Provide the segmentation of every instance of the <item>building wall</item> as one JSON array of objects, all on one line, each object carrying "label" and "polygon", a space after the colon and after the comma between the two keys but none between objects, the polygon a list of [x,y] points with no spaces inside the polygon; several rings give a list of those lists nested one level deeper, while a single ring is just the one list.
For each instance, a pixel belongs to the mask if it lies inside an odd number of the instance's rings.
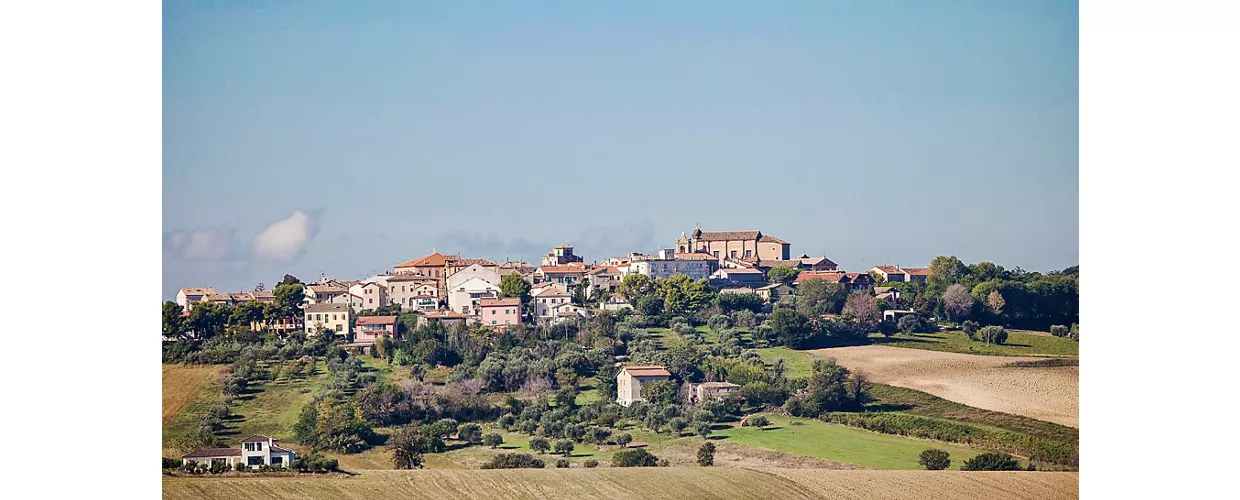
[{"label": "building wall", "polygon": [[347,335],[349,332],[349,318],[351,314],[347,311],[319,312],[305,312],[305,331],[309,334],[313,334],[315,329],[316,324],[321,324],[323,328],[339,335]]},{"label": "building wall", "polygon": [[366,311],[373,310],[388,305],[389,301],[387,292],[388,288],[382,285],[376,283],[375,285],[363,286],[360,295],[362,299],[361,309]]},{"label": "building wall", "polygon": [[392,338],[396,338],[395,324],[386,324],[384,325],[357,325],[357,332],[355,336],[355,342],[374,342],[381,336],[385,334]]},{"label": "building wall", "polygon": [[627,372],[622,370],[617,377],[617,386],[618,396],[617,401],[623,406],[628,406],[635,402],[643,401],[641,394],[641,384],[668,380],[668,377],[659,376],[647,377],[634,377]]},{"label": "building wall", "polygon": [[521,305],[514,306],[495,306],[483,307],[481,311],[481,321],[483,325],[490,326],[500,326],[517,324],[521,322]]},{"label": "building wall", "polygon": [[548,318],[554,316],[555,312],[553,310],[554,306],[571,302],[570,297],[535,297],[535,316],[539,318]]},{"label": "building wall", "polygon": [[759,259],[768,260],[790,260],[790,245],[771,242],[758,243],[758,255]]},{"label": "building wall", "polygon": [[449,309],[455,312],[470,314],[476,311],[476,302],[483,297],[499,297],[500,289],[497,283],[493,284],[483,279],[474,277],[450,289],[447,296]]},{"label": "building wall", "polygon": [[408,310],[415,307],[414,298],[419,295],[429,295],[438,297],[439,289],[433,282],[425,282],[421,283],[409,281],[394,281],[389,283],[387,294],[388,303],[401,305],[403,310]]}]

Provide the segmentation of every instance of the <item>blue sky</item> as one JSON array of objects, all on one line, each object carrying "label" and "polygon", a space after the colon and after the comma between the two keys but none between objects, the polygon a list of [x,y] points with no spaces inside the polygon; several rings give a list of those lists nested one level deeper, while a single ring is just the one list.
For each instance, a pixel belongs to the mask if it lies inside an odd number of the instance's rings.
[{"label": "blue sky", "polygon": [[248,290],[260,281],[270,286],[282,276],[360,278],[436,250],[468,256],[533,260],[556,244],[571,242],[588,261],[671,245],[682,231],[758,229],[791,242],[793,254],[826,255],[850,271],[888,262],[920,267],[939,254],[1042,271],[1074,265],[1078,259],[1077,4],[1057,1],[967,2],[216,2],[164,3],[163,295],[171,299],[179,287],[210,285],[221,291]]}]

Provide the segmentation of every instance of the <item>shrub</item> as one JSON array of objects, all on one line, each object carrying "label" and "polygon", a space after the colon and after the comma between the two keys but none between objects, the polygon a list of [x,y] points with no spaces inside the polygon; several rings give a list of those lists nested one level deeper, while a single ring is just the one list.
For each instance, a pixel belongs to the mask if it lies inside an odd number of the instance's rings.
[{"label": "shrub", "polygon": [[941,450],[933,449],[926,449],[920,454],[919,464],[925,467],[926,470],[943,470],[948,468],[951,463],[949,453]]},{"label": "shrub", "polygon": [[1072,323],[1069,332],[1069,337],[1074,340],[1079,340],[1079,327],[1077,323]]},{"label": "shrub", "polygon": [[212,406],[208,409],[207,414],[212,416],[218,419],[222,419],[226,418],[230,415],[230,411],[228,406],[223,404],[217,404]]},{"label": "shrub", "polygon": [[666,459],[659,459],[657,462],[657,466],[660,467],[668,467],[670,466],[670,462]]},{"label": "shrub", "polygon": [[1061,338],[1069,336],[1069,327],[1062,325],[1052,325],[1050,328],[1050,334],[1055,337],[1059,337]]},{"label": "shrub", "polygon": [[658,465],[659,458],[648,452],[643,448],[636,448],[634,449],[629,449],[617,452],[613,455],[612,462],[612,467],[652,467]]},{"label": "shrub", "polygon": [[469,443],[472,445],[482,444],[483,438],[481,426],[475,423],[467,423],[459,427],[457,433],[458,439]]},{"label": "shrub", "polygon": [[970,320],[966,320],[962,325],[962,329],[965,334],[972,340],[977,340],[976,334],[980,326],[977,322]]},{"label": "shrub", "polygon": [[718,314],[713,316],[708,320],[707,325],[710,330],[717,333],[732,326],[731,319],[727,316],[722,314]]},{"label": "shrub", "polygon": [[564,440],[560,440],[555,443],[554,449],[557,454],[561,454],[565,456],[565,457],[570,456],[574,448],[574,445],[572,441],[566,439]]},{"label": "shrub", "polygon": [[529,440],[529,445],[531,449],[541,454],[542,454],[551,449],[550,442],[546,438],[540,437],[534,437]]},{"label": "shrub", "polygon": [[501,435],[497,433],[492,432],[487,434],[483,436],[483,444],[493,449],[497,448],[499,445],[503,444],[503,439]]},{"label": "shrub", "polygon": [[532,455],[523,453],[502,453],[495,456],[489,461],[482,466],[482,469],[504,469],[527,468],[545,468],[545,463],[543,460],[536,458]]},{"label": "shrub", "polygon": [[631,442],[632,438],[631,434],[626,433],[616,436],[615,442],[620,445],[623,447],[627,447],[627,444]]},{"label": "shrub", "polygon": [[714,462],[714,454],[716,450],[715,444],[709,441],[707,441],[700,446],[697,452],[697,460],[700,466],[706,467],[708,466],[712,466]]},{"label": "shrub", "polygon": [[906,334],[912,334],[920,327],[920,320],[914,315],[909,314],[902,317],[897,321],[897,326],[900,331]]},{"label": "shrub", "polygon": [[972,471],[1012,471],[1021,470],[1018,461],[1008,453],[996,452],[985,452],[965,461],[961,470]]},{"label": "shrub", "polygon": [[162,460],[163,469],[173,469],[180,468],[183,464],[183,460],[178,458],[163,457]]},{"label": "shrub", "polygon": [[570,468],[570,461],[564,458],[560,458],[562,459],[558,459],[555,463],[556,468]]},{"label": "shrub", "polygon": [[310,472],[317,473],[338,471],[338,460],[326,458],[314,453],[308,455],[298,456],[290,466],[290,468],[299,472]]},{"label": "shrub", "polygon": [[1006,330],[1000,326],[988,326],[981,329],[977,332],[978,339],[990,344],[1005,344],[1008,335]]},{"label": "shrub", "polygon": [[769,419],[764,415],[760,414],[756,414],[749,417],[742,422],[742,426],[747,426],[758,427],[761,431],[761,428],[770,425]]},{"label": "shrub", "polygon": [[593,459],[589,459],[584,462],[584,467],[589,468],[594,468],[598,466],[599,464],[597,460]]}]

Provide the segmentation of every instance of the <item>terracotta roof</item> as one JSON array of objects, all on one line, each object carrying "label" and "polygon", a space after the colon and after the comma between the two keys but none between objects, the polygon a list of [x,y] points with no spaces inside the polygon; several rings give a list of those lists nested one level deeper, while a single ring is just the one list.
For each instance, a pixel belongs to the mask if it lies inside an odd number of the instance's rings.
[{"label": "terracotta roof", "polygon": [[832,267],[836,267],[837,264],[824,256],[825,257],[808,258],[810,257],[801,257],[800,261],[811,266],[815,266],[824,263]]},{"label": "terracotta roof", "polygon": [[422,267],[443,267],[449,258],[459,258],[459,256],[453,256],[449,257],[435,251],[434,253],[396,265],[395,268]]},{"label": "terracotta roof", "polygon": [[340,284],[347,287],[359,284],[362,283],[358,280],[344,280],[346,281],[341,281]]},{"label": "terracotta roof", "polygon": [[877,269],[887,274],[906,274],[895,266],[881,265],[883,266],[874,266],[874,269]]},{"label": "terracotta roof", "polygon": [[770,284],[760,287],[757,288],[757,290],[769,290],[780,287],[781,286],[786,286],[781,283],[776,283],[774,284]]},{"label": "terracotta roof", "polygon": [[670,377],[671,375],[664,367],[656,365],[646,365],[642,366],[622,366],[622,371],[627,371],[630,375],[639,377],[660,376],[666,376]]},{"label": "terracotta roof", "polygon": [[413,297],[415,299],[433,299],[437,298],[436,296],[432,295],[424,295],[420,294]]},{"label": "terracotta roof", "polygon": [[703,231],[694,238],[702,241],[721,241],[744,240],[758,240],[761,236],[760,231]]},{"label": "terracotta roof", "polygon": [[308,287],[309,289],[314,291],[317,294],[340,294],[348,292],[346,288],[329,285],[313,285]]},{"label": "terracotta roof", "polygon": [[729,274],[762,274],[762,271],[758,269],[748,268],[725,268],[718,271]]},{"label": "terracotta roof", "polygon": [[436,281],[436,278],[422,275],[405,273],[391,276],[387,279],[390,282],[405,282],[409,281],[420,282]]},{"label": "terracotta roof", "polygon": [[397,316],[362,316],[357,318],[356,325],[387,325],[395,323],[397,319]]},{"label": "terracotta roof", "polygon": [[615,266],[600,266],[588,272],[587,274],[597,275],[600,274],[618,274],[620,273],[619,269]]},{"label": "terracotta roof", "polygon": [[893,288],[894,287],[874,287],[874,293],[877,295],[886,293],[890,292]]},{"label": "terracotta roof", "polygon": [[270,436],[260,435],[253,435],[242,440],[242,443],[249,442],[265,442],[273,440]]},{"label": "terracotta roof", "polygon": [[931,274],[929,268],[900,268],[900,270],[911,276],[927,276],[927,277]]},{"label": "terracotta roof", "polygon": [[554,249],[569,249],[573,248],[572,246],[567,244],[565,244],[558,246],[554,247]]},{"label": "terracotta roof", "polygon": [[449,310],[438,310],[436,311],[429,312],[423,315],[424,318],[456,319],[463,319],[468,317],[467,315]]},{"label": "terracotta roof", "polygon": [[228,294],[208,294],[203,297],[203,300],[210,301],[229,301],[233,298]]},{"label": "terracotta roof", "polygon": [[496,263],[487,259],[481,258],[449,258],[448,261],[454,265],[467,267],[471,265],[478,264],[484,266],[496,266]]},{"label": "terracotta roof", "polygon": [[361,284],[362,288],[364,288],[370,286],[376,286],[382,288],[386,288],[386,286],[381,283],[377,282],[367,282],[369,283],[365,283]]},{"label": "terracotta roof", "polygon": [[578,273],[585,273],[584,265],[576,265],[568,264],[570,265],[556,266],[542,266],[537,269],[544,274],[555,273],[563,274]]},{"label": "terracotta roof", "polygon": [[248,293],[253,297],[258,299],[265,298],[274,298],[274,292],[270,291],[255,291]]},{"label": "terracotta roof", "polygon": [[845,273],[836,271],[823,271],[819,272],[813,271],[806,271],[799,274],[793,283],[802,283],[814,279],[824,279],[833,282],[840,282],[846,280],[847,278]]},{"label": "terracotta roof", "polygon": [[845,273],[846,277],[851,281],[870,281],[871,277],[866,273],[849,272],[851,273]]},{"label": "terracotta roof", "polygon": [[304,312],[343,312],[348,310],[348,306],[344,304],[324,303],[318,303],[309,305],[304,308]]},{"label": "terracotta roof", "polygon": [[557,289],[553,289],[552,291],[543,293],[536,297],[540,299],[543,298],[566,297],[571,297],[571,295]]},{"label": "terracotta roof", "polygon": [[203,295],[214,294],[215,292],[212,287],[200,287],[196,288],[183,288],[179,290],[187,295]]},{"label": "terracotta roof", "polygon": [[479,304],[482,307],[507,306],[515,306],[520,305],[520,297],[507,297],[499,298],[489,297],[480,299]]},{"label": "terracotta roof", "polygon": [[241,456],[242,450],[239,448],[203,448],[182,456],[182,458],[207,458],[222,457]]},{"label": "terracotta roof", "polygon": [[770,242],[780,244],[790,244],[790,243],[781,239],[768,235],[762,235],[759,240],[759,242]]},{"label": "terracotta roof", "polygon": [[232,293],[228,294],[232,300],[237,301],[246,301],[254,299],[251,294],[242,292],[244,293]]}]

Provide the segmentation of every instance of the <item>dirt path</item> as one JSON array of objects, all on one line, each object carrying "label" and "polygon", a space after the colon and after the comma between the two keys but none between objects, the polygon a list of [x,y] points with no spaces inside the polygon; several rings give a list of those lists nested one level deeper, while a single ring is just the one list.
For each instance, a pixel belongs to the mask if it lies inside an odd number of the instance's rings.
[{"label": "dirt path", "polygon": [[808,351],[811,355],[836,358],[843,366],[863,372],[874,382],[914,389],[969,406],[1030,417],[1079,428],[1079,370],[1077,366],[1024,368],[1006,366],[1013,362],[1039,358],[1028,358],[972,355],[885,346],[859,346]]}]

